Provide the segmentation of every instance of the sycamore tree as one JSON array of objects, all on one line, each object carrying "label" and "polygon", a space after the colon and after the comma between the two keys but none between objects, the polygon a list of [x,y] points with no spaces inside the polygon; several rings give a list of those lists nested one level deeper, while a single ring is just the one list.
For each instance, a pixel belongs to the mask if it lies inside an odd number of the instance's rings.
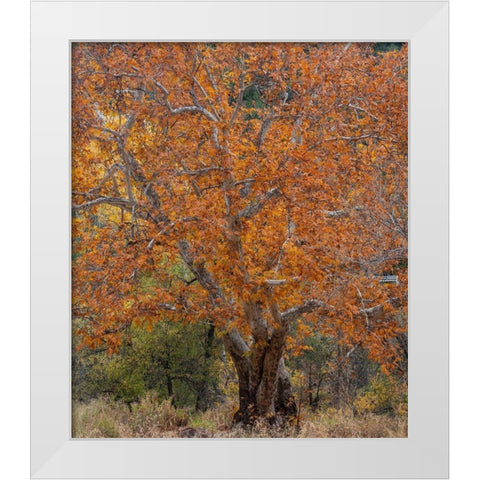
[{"label": "sycamore tree", "polygon": [[[258,417],[277,419],[297,412],[283,355],[307,348],[305,338],[316,333],[334,335],[348,352],[361,345],[388,372],[400,361],[395,339],[406,331],[407,253],[407,48],[378,54],[374,44],[232,43],[75,43],[72,48],[72,109],[73,315],[83,322],[77,333],[86,347],[116,350],[131,323],[149,328],[166,317],[183,322],[205,322],[213,327],[234,363],[238,377],[239,407],[234,419],[247,423]],[[386,273],[396,277],[394,284],[383,282]]]}]

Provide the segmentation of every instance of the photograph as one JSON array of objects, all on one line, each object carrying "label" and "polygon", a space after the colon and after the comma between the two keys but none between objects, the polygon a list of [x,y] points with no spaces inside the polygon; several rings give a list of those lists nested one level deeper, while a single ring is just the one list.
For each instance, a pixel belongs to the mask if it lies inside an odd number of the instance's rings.
[{"label": "photograph", "polygon": [[409,42],[215,42],[75,41],[70,43],[71,189],[71,438],[408,438],[408,308]]}]

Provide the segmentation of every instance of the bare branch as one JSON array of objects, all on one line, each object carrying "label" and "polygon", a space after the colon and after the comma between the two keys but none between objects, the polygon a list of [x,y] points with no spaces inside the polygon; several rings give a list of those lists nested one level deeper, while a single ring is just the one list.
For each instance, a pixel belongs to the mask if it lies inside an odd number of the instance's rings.
[{"label": "bare branch", "polygon": [[169,92],[159,81],[153,80],[154,84],[161,90],[163,94],[163,98],[164,102],[171,114],[192,113],[200,113],[207,117],[210,120],[216,123],[217,119],[214,115],[205,108],[199,105],[199,104],[191,106],[184,106],[176,108],[173,108],[168,98]]},{"label": "bare branch", "polygon": [[276,261],[276,265],[274,271],[276,275],[280,268],[283,255],[285,247],[292,238],[295,227],[295,223],[291,220],[290,215],[290,209],[291,208],[287,207],[287,216],[286,221],[287,225],[286,232],[286,237],[282,245],[281,245],[279,253]]},{"label": "bare branch", "polygon": [[222,291],[216,283],[210,273],[207,271],[203,262],[197,262],[196,263],[191,251],[190,244],[185,240],[178,241],[179,252],[182,259],[196,278],[201,286],[208,291],[213,300],[218,299],[225,299]]},{"label": "bare branch", "polygon": [[263,143],[265,139],[267,133],[271,126],[273,122],[278,116],[273,115],[269,115],[263,122],[258,135],[257,140],[257,146],[261,146]]},{"label": "bare branch", "polygon": [[178,176],[184,175],[195,176],[199,175],[198,176],[206,174],[213,171],[223,171],[227,170],[223,167],[211,166],[213,167],[206,167],[201,169],[193,170],[187,170],[176,172],[177,177]]},{"label": "bare branch", "polygon": [[158,304],[157,307],[161,309],[173,311],[177,311],[177,309],[174,305],[162,303]]},{"label": "bare branch", "polygon": [[357,105],[350,103],[347,106],[355,110],[361,111],[361,112],[365,113],[375,120],[379,121],[378,117],[375,116],[365,109]]},{"label": "bare branch", "polygon": [[220,116],[216,110],[212,102],[209,98],[208,94],[206,92],[203,87],[195,76],[193,76],[193,80],[194,82],[198,87],[204,96],[210,107],[212,109],[217,121],[220,121]]},{"label": "bare branch", "polygon": [[103,126],[87,123],[87,126],[93,129],[104,132],[109,134],[115,138],[118,138],[119,134],[119,132],[108,128]]},{"label": "bare branch", "polygon": [[257,199],[253,200],[248,206],[243,209],[237,214],[237,218],[242,218],[247,219],[252,217],[262,210],[266,203],[271,199],[276,197],[280,195],[280,192],[278,188],[273,188],[268,191],[262,195]]},{"label": "bare branch", "polygon": [[326,215],[325,216],[333,218],[338,218],[347,216],[347,212],[344,211],[346,210],[338,210],[330,211],[326,210],[322,212]]},{"label": "bare branch", "polygon": [[366,315],[368,319],[373,320],[381,318],[381,317],[384,313],[384,306],[382,305],[377,305],[372,307],[360,310],[360,313]]},{"label": "bare branch", "polygon": [[98,191],[109,179],[113,177],[114,173],[119,170],[123,171],[124,173],[124,167],[119,164],[115,164],[110,167],[105,175],[98,185],[91,189],[86,193],[84,195],[86,196],[91,195]]},{"label": "bare branch", "polygon": [[281,317],[283,321],[290,321],[294,320],[304,313],[309,313],[321,309],[326,309],[330,310],[335,308],[334,307],[320,300],[316,299],[308,300],[302,304],[291,308],[281,313]]},{"label": "bare branch", "polygon": [[112,197],[101,197],[85,203],[71,206],[74,211],[78,211],[90,208],[91,207],[102,204],[106,204],[117,207],[122,208],[130,208],[135,204],[127,199]]}]

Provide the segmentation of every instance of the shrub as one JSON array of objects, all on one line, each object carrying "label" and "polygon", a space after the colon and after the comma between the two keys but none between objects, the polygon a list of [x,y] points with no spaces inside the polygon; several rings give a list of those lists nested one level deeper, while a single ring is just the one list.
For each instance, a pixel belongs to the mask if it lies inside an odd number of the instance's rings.
[{"label": "shrub", "polygon": [[406,384],[398,382],[391,376],[387,376],[383,374],[377,374],[372,380],[369,386],[358,395],[353,402],[356,413],[363,414],[367,413],[382,414],[406,414],[408,410],[408,406],[407,388]]}]

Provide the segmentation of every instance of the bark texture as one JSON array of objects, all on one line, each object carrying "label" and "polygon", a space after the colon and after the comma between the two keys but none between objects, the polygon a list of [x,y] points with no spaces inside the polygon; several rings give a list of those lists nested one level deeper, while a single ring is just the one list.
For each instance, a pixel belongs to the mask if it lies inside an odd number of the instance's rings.
[{"label": "bark texture", "polygon": [[291,387],[290,376],[284,365],[283,358],[275,368],[267,367],[264,376],[263,375],[259,384],[252,381],[251,370],[237,370],[239,381],[239,408],[235,414],[233,419],[235,423],[242,423],[246,425],[250,425],[258,419],[263,418],[268,420],[272,423],[282,423],[289,420],[294,420],[297,414],[297,408]]},{"label": "bark texture", "polygon": [[280,322],[275,329],[268,329],[266,321],[262,317],[262,311],[258,305],[245,305],[245,310],[250,322],[252,334],[252,341],[248,347],[236,330],[232,330],[225,335],[224,340],[225,346],[233,361],[237,372],[239,383],[239,408],[234,417],[234,421],[249,425],[259,418],[265,418],[273,422],[295,417],[297,410],[291,386],[290,378],[283,359],[283,353],[288,331],[288,322]]}]

